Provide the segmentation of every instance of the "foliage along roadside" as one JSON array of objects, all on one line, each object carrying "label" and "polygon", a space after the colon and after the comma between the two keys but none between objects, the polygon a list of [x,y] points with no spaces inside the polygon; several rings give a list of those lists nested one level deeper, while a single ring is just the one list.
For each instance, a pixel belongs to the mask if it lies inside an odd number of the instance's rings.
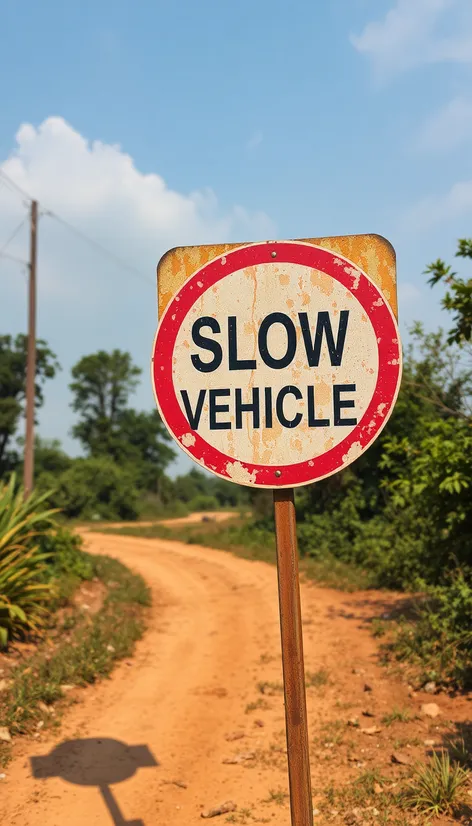
[{"label": "foliage along roadside", "polygon": [[[0,692],[0,727],[5,727],[12,736],[29,733],[40,726],[57,725],[61,712],[70,696],[71,687],[85,686],[109,675],[116,661],[132,654],[135,642],[141,637],[145,626],[145,607],[150,604],[150,592],[141,576],[134,574],[118,561],[108,557],[87,555],[76,546],[62,552],[62,561],[57,559],[58,592],[62,592],[61,604],[65,606],[79,581],[96,579],[106,587],[106,595],[99,610],[92,616],[78,607],[53,617],[47,630],[47,637],[36,653],[25,659],[10,673],[6,690]],[[0,744],[0,762],[7,763],[10,754],[9,744]]]},{"label": "foliage along roadside", "polygon": [[17,487],[15,474],[12,474],[8,483],[0,486],[0,648],[5,647],[13,634],[17,632],[37,631],[42,625],[47,614],[48,606],[53,597],[53,588],[50,582],[46,580],[47,563],[49,555],[41,545],[41,541],[55,526],[54,517],[58,511],[44,508],[44,503],[48,496],[48,492],[40,496],[33,494],[25,502],[23,488]]},{"label": "foliage along roadside", "polygon": [[[161,515],[183,515],[190,510],[235,507],[247,503],[247,491],[225,480],[215,479],[196,471],[184,474],[173,481],[165,472],[176,454],[170,444],[170,437],[156,410],[136,411],[130,407],[131,396],[143,371],[135,365],[129,353],[117,349],[111,352],[100,351],[82,357],[71,370],[71,406],[78,416],[72,432],[83,448],[84,457],[72,458],[66,454],[57,440],[43,440],[38,437],[35,443],[35,486],[38,491],[47,492],[50,507],[59,507],[67,519],[106,520],[152,518]],[[4,393],[0,401],[0,479],[5,479],[13,469],[20,475],[22,468],[20,456],[22,437],[14,443],[24,406],[24,391],[26,364],[26,344],[24,336],[14,340],[9,336],[0,336],[0,371]],[[36,405],[42,404],[42,384],[46,378],[53,378],[58,365],[55,356],[38,340]]]},{"label": "foliage along roadside", "polygon": [[472,589],[469,581],[461,571],[451,576],[450,582],[447,586],[429,588],[423,596],[413,601],[408,617],[404,616],[391,623],[385,623],[376,627],[376,636],[385,636],[381,649],[385,664],[398,664],[406,674],[410,673],[419,685],[433,682],[444,688],[467,690],[472,687]]},{"label": "foliage along roadside", "polygon": [[[429,826],[431,817],[436,818],[443,814],[450,816],[462,822],[462,813],[471,811],[467,804],[466,790],[470,775],[467,766],[451,760],[447,749],[440,749],[432,754],[427,763],[417,763],[405,770],[400,783],[382,775],[381,771],[376,768],[366,769],[349,783],[336,787],[332,782],[324,791],[324,799],[319,803],[321,812],[328,817],[332,816],[333,807],[344,816],[346,823],[385,824],[392,826],[409,826],[412,822],[424,826]],[[411,819],[410,811],[415,819]]]}]

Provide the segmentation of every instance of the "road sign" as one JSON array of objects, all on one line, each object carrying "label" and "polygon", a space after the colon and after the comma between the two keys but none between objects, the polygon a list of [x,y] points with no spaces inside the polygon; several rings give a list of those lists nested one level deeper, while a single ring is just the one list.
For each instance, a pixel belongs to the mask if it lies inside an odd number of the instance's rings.
[{"label": "road sign", "polygon": [[[164,305],[154,346],[152,374],[156,400],[163,419],[174,439],[200,466],[234,482],[255,487],[292,487],[316,481],[345,468],[369,447],[385,425],[395,402],[401,377],[401,348],[394,311],[396,304],[393,257],[390,245],[376,236],[360,236],[364,268],[338,251],[341,247],[354,249],[352,239],[327,239],[318,244],[297,241],[265,242],[230,248],[204,262],[179,287],[172,298],[159,283],[159,293]],[[382,290],[379,286],[382,256],[384,268]]]},{"label": "road sign", "polygon": [[288,759],[292,826],[313,826],[313,822],[294,497],[293,487],[322,479],[347,466],[366,450],[383,428],[393,408],[399,388],[401,372],[401,349],[396,320],[395,251],[381,236],[367,235],[265,243],[177,248],[168,252],[158,265],[158,301],[160,322],[154,345],[152,371],[155,396],[162,417],[175,440],[200,465],[218,475],[244,485],[274,488],[274,503]]}]

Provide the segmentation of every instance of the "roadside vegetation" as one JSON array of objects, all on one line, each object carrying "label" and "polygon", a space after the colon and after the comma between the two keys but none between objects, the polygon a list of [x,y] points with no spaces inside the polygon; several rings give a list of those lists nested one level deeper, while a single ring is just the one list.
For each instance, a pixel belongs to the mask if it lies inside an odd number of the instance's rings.
[{"label": "roadside vegetation", "polygon": [[0,487],[0,764],[8,760],[11,738],[48,725],[57,725],[62,707],[73,696],[76,688],[108,676],[116,660],[131,655],[135,641],[143,634],[145,618],[144,608],[150,603],[150,592],[142,579],[112,558],[90,556],[81,549],[81,539],[57,523],[57,513],[43,506],[48,495],[33,494],[25,503],[23,493],[13,475],[8,483]]},{"label": "roadside vegetation", "polygon": [[[1,696],[2,722],[14,728],[24,726],[22,696],[39,697],[26,679],[31,674],[55,696],[64,679],[76,684],[106,673],[115,656],[129,650],[141,627],[141,604],[146,601],[144,585],[110,569],[84,554],[66,526],[72,521],[149,520],[184,515],[191,511],[234,510],[235,517],[224,524],[208,521],[190,525],[127,529],[136,533],[223,548],[248,558],[275,561],[274,527],[270,492],[244,489],[194,469],[172,480],[167,473],[175,452],[157,412],[135,411],[130,402],[142,374],[126,351],[98,352],[82,357],[71,372],[71,405],[77,417],[72,433],[82,446],[83,458],[70,458],[58,442],[36,441],[35,495],[25,504],[17,482],[21,475],[21,439],[15,438],[23,414],[26,359],[26,339],[0,336],[0,368],[2,379],[0,412],[0,644],[4,646],[24,637],[53,640],[62,620],[61,610],[70,604],[81,582],[128,582],[123,587],[109,589],[94,620],[86,623],[88,643],[79,629],[86,620],[67,617],[69,640],[78,635],[75,643],[62,653],[58,638],[57,654],[41,663],[41,642],[32,671],[23,676],[22,664]],[[314,485],[297,489],[296,502],[302,574],[327,586],[351,589],[385,588],[416,595],[406,599],[403,613],[373,625],[386,663],[403,671],[416,686],[431,681],[439,688],[462,690],[472,687],[472,499],[472,279],[458,275],[440,259],[427,268],[430,284],[443,286],[441,303],[448,316],[447,331],[427,332],[418,324],[412,328],[405,351],[403,384],[393,416],[371,449],[345,471]],[[45,341],[38,341],[36,406],[40,409],[46,384],[60,367]],[[106,657],[84,654],[89,644],[100,650],[104,637],[114,633],[113,626],[120,627],[124,648],[116,639]],[[457,258],[470,267],[472,240],[459,240]],[[129,618],[129,634],[117,616],[117,610]],[[58,677],[43,679],[50,667]],[[85,658],[92,663],[90,673],[83,665]]]},{"label": "roadside vegetation", "polygon": [[[398,402],[388,425],[369,451],[344,471],[314,485],[296,489],[296,500],[301,571],[322,584],[350,589],[386,588],[418,595],[410,600],[403,616],[382,625],[384,659],[403,667],[410,666],[418,681],[433,681],[444,687],[464,689],[472,687],[472,497],[472,279],[460,277],[440,259],[427,268],[430,285],[443,284],[442,306],[449,315],[448,331],[426,332],[419,323],[412,328],[404,356],[404,375]],[[275,560],[274,531],[271,495],[262,491],[250,491],[253,518],[237,519],[224,525],[177,526],[171,531],[159,525],[139,533],[227,549],[247,558]],[[472,240],[461,240],[458,245],[457,257],[471,263]]]},{"label": "roadside vegetation", "polygon": [[[71,432],[82,448],[83,456],[79,458],[68,457],[57,440],[35,439],[35,487],[40,492],[47,493],[47,503],[52,508],[60,508],[64,519],[80,521],[133,520],[187,515],[190,511],[237,508],[248,503],[248,491],[233,484],[193,471],[173,480],[165,473],[176,454],[157,411],[137,411],[131,407],[130,400],[139,383],[142,371],[133,362],[130,354],[119,350],[109,352],[101,351],[85,356],[71,369],[71,406],[78,418]],[[0,479],[7,480],[11,472],[22,473],[21,438],[14,439],[22,419],[26,373],[26,337],[2,335],[0,339],[0,372],[2,385],[0,396]],[[55,375],[59,367],[56,357],[43,341],[38,341],[36,408],[43,404],[43,384]]]}]

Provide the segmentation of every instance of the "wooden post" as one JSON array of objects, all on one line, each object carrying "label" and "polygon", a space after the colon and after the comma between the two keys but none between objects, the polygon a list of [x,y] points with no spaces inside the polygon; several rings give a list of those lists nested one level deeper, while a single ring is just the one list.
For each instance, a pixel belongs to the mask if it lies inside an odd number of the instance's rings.
[{"label": "wooden post", "polygon": [[34,464],[34,428],[35,404],[36,356],[36,267],[37,245],[37,228],[38,206],[37,202],[33,200],[31,206],[30,253],[28,311],[28,332],[27,355],[26,386],[26,426],[24,456],[24,493],[25,499],[29,496],[33,488]]},{"label": "wooden post", "polygon": [[313,826],[313,807],[311,787],[303,649],[295,510],[293,489],[276,489],[274,493],[275,522],[281,634],[289,779],[292,826]]}]

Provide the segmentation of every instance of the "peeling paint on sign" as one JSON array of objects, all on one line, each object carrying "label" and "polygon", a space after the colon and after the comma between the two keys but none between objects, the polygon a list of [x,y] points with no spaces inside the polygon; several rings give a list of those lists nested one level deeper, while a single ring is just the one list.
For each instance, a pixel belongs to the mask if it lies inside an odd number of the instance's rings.
[{"label": "peeling paint on sign", "polygon": [[[393,312],[397,317],[397,304],[395,252],[391,244],[383,237],[373,234],[347,236],[323,237],[300,240],[304,242],[325,248],[343,257],[335,257],[334,264],[343,267],[353,265],[366,273],[379,288],[391,306]],[[219,258],[222,267],[226,264],[226,253],[234,249],[249,245],[241,243],[237,244],[227,244],[177,247],[170,250],[161,258],[157,268],[158,282],[158,313],[160,318],[171,299],[178,291],[185,281],[199,269],[213,259]]]},{"label": "peeling paint on sign", "polygon": [[[398,330],[392,308],[373,279],[339,252],[340,245],[362,250],[364,258],[370,259],[364,238],[374,239],[375,250],[383,249],[386,256],[391,247],[376,236],[362,236],[364,244],[343,238],[332,249],[304,242],[267,242],[235,248],[225,244],[218,257],[205,262],[187,279],[169,303],[166,291],[170,279],[159,280],[159,293],[164,309],[156,338],[153,360],[153,381],[158,407],[171,434],[194,460],[216,473],[237,483],[261,487],[291,487],[329,476],[356,459],[381,431],[394,405],[401,373],[401,355]],[[185,255],[180,249],[163,257],[175,280],[181,277],[174,263]],[[391,271],[387,282],[395,295],[395,278]]]}]

